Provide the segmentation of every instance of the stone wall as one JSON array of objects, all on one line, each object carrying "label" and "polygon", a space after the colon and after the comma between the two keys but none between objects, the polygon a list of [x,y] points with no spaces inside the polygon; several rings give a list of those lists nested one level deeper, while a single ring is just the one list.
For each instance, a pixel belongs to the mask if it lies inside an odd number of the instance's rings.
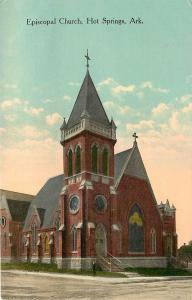
[{"label": "stone wall", "polygon": [[135,267],[152,268],[166,268],[167,266],[167,258],[165,257],[122,257],[118,257],[118,258],[121,262],[121,266],[125,268],[126,267]]}]

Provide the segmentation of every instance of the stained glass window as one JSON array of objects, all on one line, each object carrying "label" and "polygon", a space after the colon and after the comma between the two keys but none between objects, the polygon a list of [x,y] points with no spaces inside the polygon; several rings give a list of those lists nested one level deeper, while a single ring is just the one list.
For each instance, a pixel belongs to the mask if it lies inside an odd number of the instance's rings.
[{"label": "stained glass window", "polygon": [[77,212],[79,209],[79,198],[76,196],[72,196],[72,199],[71,197],[69,205],[70,211],[72,213],[77,213]]},{"label": "stained glass window", "polygon": [[98,195],[95,200],[96,210],[100,212],[102,212],[106,209],[107,205],[106,198],[105,200],[104,196],[100,195]]},{"label": "stained glass window", "polygon": [[129,213],[128,222],[128,251],[130,252],[143,253],[144,251],[144,230],[143,215],[141,210],[138,205],[134,205],[131,209]]},{"label": "stained glass window", "polygon": [[49,252],[49,241],[47,236],[46,234],[44,241],[44,249],[45,253]]}]

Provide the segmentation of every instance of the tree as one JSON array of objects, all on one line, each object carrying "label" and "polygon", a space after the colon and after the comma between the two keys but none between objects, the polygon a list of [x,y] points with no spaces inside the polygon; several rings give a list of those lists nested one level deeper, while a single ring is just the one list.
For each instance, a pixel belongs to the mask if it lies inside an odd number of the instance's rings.
[{"label": "tree", "polygon": [[185,261],[192,261],[192,243],[191,243],[192,241],[190,241],[188,245],[185,244],[180,247],[178,251],[179,258]]}]

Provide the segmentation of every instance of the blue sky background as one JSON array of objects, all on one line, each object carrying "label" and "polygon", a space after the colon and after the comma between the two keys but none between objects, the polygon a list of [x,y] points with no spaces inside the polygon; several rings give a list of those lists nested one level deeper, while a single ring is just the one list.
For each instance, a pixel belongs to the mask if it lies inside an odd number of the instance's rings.
[{"label": "blue sky background", "polygon": [[[84,56],[88,47],[91,59],[90,64],[90,72],[109,117],[113,116],[118,128],[118,141],[116,147],[117,152],[132,146],[132,134],[135,130],[139,136],[139,145],[158,199],[164,201],[167,197],[178,207],[178,229],[182,242],[191,239],[192,225],[191,219],[192,205],[192,164],[191,160],[192,140],[192,19],[192,0],[180,1],[134,0],[108,1],[94,0],[67,1],[1,0],[0,5],[0,35],[1,40],[0,59],[0,109],[1,160],[2,178],[2,187],[8,189],[36,193],[47,178],[62,172],[62,156],[59,141],[60,134],[59,129],[63,116],[68,118],[86,72],[86,64]],[[26,26],[26,18],[46,20],[56,17],[81,18],[86,23],[81,25],[56,25]],[[143,24],[112,25],[87,25],[85,19],[90,18],[127,19],[141,17]],[[185,219],[190,225],[190,231],[186,224]]]}]

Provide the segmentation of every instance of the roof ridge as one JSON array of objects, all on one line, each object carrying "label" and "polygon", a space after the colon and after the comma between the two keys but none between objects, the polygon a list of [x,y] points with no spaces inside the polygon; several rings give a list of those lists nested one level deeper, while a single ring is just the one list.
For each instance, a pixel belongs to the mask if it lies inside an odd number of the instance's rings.
[{"label": "roof ridge", "polygon": [[133,147],[129,148],[120,152],[114,154],[116,155],[124,153],[127,151],[132,150]]}]

